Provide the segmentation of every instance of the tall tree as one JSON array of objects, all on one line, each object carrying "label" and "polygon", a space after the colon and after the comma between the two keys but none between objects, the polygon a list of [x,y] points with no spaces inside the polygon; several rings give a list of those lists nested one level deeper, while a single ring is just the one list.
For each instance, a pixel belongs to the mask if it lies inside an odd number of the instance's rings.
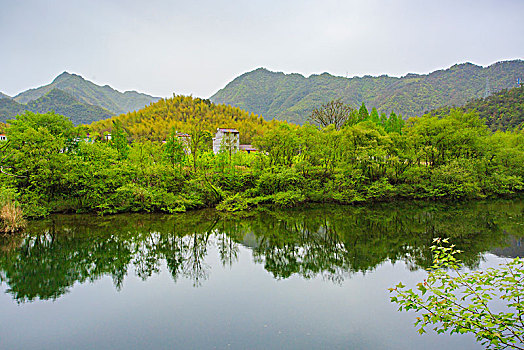
[{"label": "tall tree", "polygon": [[364,121],[369,119],[369,113],[364,103],[364,101],[359,109],[359,119],[360,121]]},{"label": "tall tree", "polygon": [[121,123],[118,121],[114,121],[111,137],[111,146],[117,150],[121,159],[126,159],[128,155],[129,151],[129,147],[127,137],[125,132],[122,127]]}]

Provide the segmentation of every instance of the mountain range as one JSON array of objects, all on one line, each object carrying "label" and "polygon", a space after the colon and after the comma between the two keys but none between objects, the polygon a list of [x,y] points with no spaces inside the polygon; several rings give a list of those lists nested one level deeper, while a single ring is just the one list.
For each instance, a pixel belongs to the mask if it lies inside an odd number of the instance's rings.
[{"label": "mountain range", "polygon": [[151,103],[159,100],[159,98],[134,91],[119,92],[107,85],[101,86],[95,84],[78,75],[65,72],[55,78],[50,84],[25,91],[13,97],[2,94],[0,96],[0,121],[4,121],[21,113],[26,110],[42,113],[53,110],[70,118],[76,125],[91,122],[102,119],[140,109]]},{"label": "mountain range", "polygon": [[405,117],[420,115],[428,111],[445,106],[462,106],[470,100],[485,97],[495,92],[516,86],[517,78],[524,79],[524,60],[513,60],[498,62],[487,67],[478,66],[471,63],[458,64],[443,70],[438,70],[428,74],[408,74],[400,78],[383,75],[375,77],[369,76],[348,78],[335,76],[327,73],[305,77],[297,73],[286,74],[261,68],[241,75],[209,98],[212,102],[225,104],[241,108],[269,119],[285,120],[302,125],[314,108],[333,99],[340,99],[354,108],[358,108],[364,102],[369,109],[373,107],[388,114],[393,111]]},{"label": "mountain range", "polygon": [[115,114],[103,108],[81,102],[69,94],[59,89],[53,89],[37,99],[24,104],[19,103],[12,99],[0,99],[0,120],[4,122],[8,119],[27,111],[38,113],[44,113],[53,111],[61,115],[67,116],[75,125],[84,124],[88,124],[99,120],[109,118]]}]

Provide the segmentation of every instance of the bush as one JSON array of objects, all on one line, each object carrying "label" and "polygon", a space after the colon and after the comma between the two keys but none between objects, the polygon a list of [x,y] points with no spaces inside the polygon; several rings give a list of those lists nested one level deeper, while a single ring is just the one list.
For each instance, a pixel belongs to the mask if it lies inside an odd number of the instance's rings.
[{"label": "bush", "polygon": [[273,200],[275,205],[282,208],[289,208],[294,207],[303,202],[307,199],[306,198],[302,193],[295,191],[288,191],[284,192],[280,192],[274,195],[274,196]]},{"label": "bush", "polygon": [[247,200],[242,195],[237,193],[236,195],[226,197],[223,201],[216,206],[216,209],[220,211],[230,212],[241,211],[249,209],[249,206]]},{"label": "bush", "polygon": [[26,221],[23,216],[23,213],[19,205],[13,201],[14,202],[9,202],[2,206],[2,208],[0,211],[0,218],[2,221],[2,231],[8,233],[12,233],[17,232],[23,230],[26,226]]},{"label": "bush", "polygon": [[286,191],[295,190],[301,188],[304,182],[304,179],[302,175],[296,172],[295,168],[288,168],[276,173],[271,172],[267,172],[261,175],[258,182],[258,189],[260,194],[264,195],[268,195]]}]

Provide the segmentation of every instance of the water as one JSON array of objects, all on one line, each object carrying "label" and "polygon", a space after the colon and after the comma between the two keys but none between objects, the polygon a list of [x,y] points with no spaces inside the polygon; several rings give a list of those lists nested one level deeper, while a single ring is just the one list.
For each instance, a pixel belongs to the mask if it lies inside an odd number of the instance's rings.
[{"label": "water", "polygon": [[425,276],[424,268],[431,263],[430,245],[433,237],[447,237],[466,253],[460,257],[470,269],[494,266],[512,256],[523,255],[524,200],[506,200],[455,205],[408,203],[360,207],[319,206],[288,211],[254,213],[247,216],[221,215],[213,211],[202,211],[172,216],[135,214],[106,217],[88,216],[54,216],[47,220],[32,222],[26,235],[1,238],[0,243],[0,321],[0,349],[128,349],[139,348],[162,349],[266,349],[270,348],[303,349],[482,349],[470,335],[418,335],[413,325],[415,314],[396,311],[397,305],[390,303],[387,289],[400,281],[412,286]]}]

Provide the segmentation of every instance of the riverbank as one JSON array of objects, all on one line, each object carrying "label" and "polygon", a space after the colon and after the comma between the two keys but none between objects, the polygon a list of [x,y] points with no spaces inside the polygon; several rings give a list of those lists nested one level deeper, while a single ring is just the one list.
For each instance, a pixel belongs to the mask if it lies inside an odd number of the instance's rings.
[{"label": "riverbank", "polygon": [[158,212],[173,213],[211,207],[224,212],[242,211],[265,205],[286,208],[312,203],[354,204],[417,199],[462,201],[520,195],[524,189],[524,131],[512,131],[491,133],[475,113],[451,111],[449,116],[442,118],[427,116],[412,119],[392,132],[367,118],[337,129],[332,126],[321,128],[312,125],[298,126],[280,124],[255,137],[254,142],[260,152],[244,153],[226,145],[216,155],[211,149],[207,130],[195,131],[190,150],[172,132],[166,143],[143,140],[129,140],[121,126],[115,125],[110,142],[85,142],[73,135],[83,132],[63,117],[53,114],[19,116],[8,128],[9,143],[3,148],[8,155],[0,181],[0,193],[11,193],[15,202],[20,204],[26,217],[44,217],[52,213],[95,213]]}]

